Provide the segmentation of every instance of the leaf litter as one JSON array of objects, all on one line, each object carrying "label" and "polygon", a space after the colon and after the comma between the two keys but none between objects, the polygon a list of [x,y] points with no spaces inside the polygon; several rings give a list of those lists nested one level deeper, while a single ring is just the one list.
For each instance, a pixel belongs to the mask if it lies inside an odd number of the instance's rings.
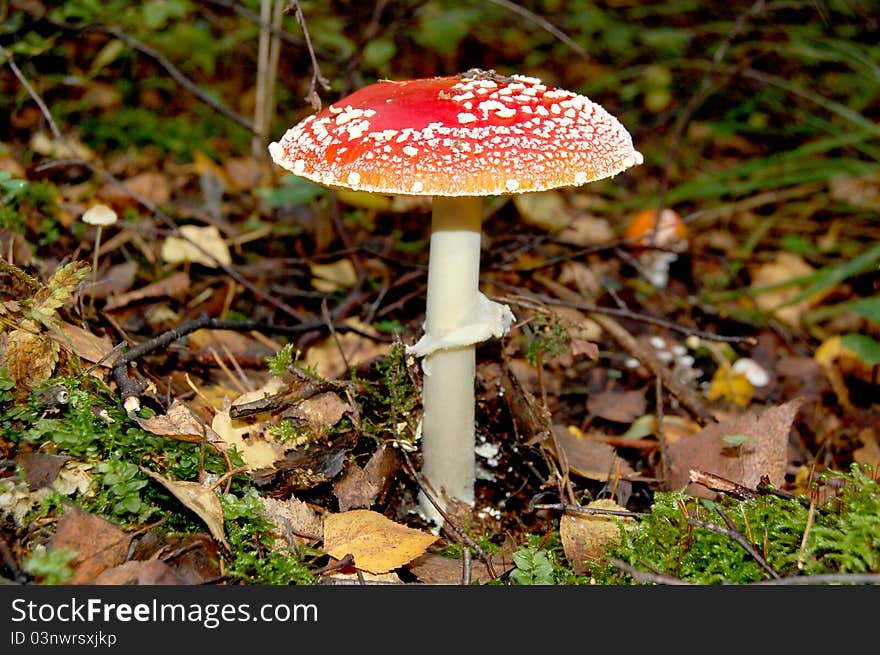
[{"label": "leaf litter", "polygon": [[[620,240],[634,204],[655,204],[656,170],[630,182],[501,199],[487,208],[484,282],[490,292],[521,302],[518,323],[504,343],[481,345],[477,379],[480,477],[477,507],[454,517],[464,536],[449,528],[438,539],[411,509],[417,485],[420,370],[413,362],[400,363],[392,377],[393,346],[419,333],[427,203],[378,197],[291,188],[258,157],[241,155],[227,136],[196,144],[184,165],[151,151],[103,152],[88,138],[60,138],[38,130],[45,117],[33,108],[16,108],[8,143],[0,143],[0,166],[40,193],[29,157],[105,162],[120,184],[43,172],[47,196],[18,203],[9,178],[0,177],[0,199],[15,230],[0,230],[0,242],[17,266],[4,262],[4,294],[0,299],[0,358],[18,414],[7,416],[1,447],[19,469],[0,480],[0,505],[16,540],[27,517],[56,493],[73,503],[95,497],[103,446],[77,443],[63,424],[77,416],[78,405],[52,401],[54,389],[85,384],[102,402],[113,396],[118,355],[200,314],[253,317],[266,332],[205,330],[165,342],[125,366],[146,408],[130,416],[96,408],[90,419],[113,430],[139,430],[144,449],[131,451],[142,471],[196,519],[186,535],[161,534],[144,526],[147,516],[130,513],[123,529],[89,512],[66,512],[56,519],[54,545],[76,551],[73,581],[100,584],[192,584],[223,577],[216,564],[241,545],[234,533],[255,493],[277,552],[312,553],[313,567],[351,555],[359,572],[409,574],[424,582],[459,583],[463,561],[438,554],[451,544],[486,557],[472,575],[480,584],[498,580],[487,561],[504,573],[517,566],[510,555],[532,534],[559,534],[563,556],[580,576],[618,529],[616,520],[539,507],[546,498],[593,507],[647,509],[654,490],[686,488],[694,496],[718,496],[690,480],[695,470],[752,489],[765,483],[804,492],[818,469],[878,463],[876,251],[856,248],[878,236],[860,211],[876,209],[876,172],[825,176],[822,189],[790,179],[767,191],[772,156],[760,139],[730,134],[710,120],[693,122],[684,134],[684,159],[715,150],[742,176],[742,187],[730,184],[734,172],[704,180],[701,165],[670,170],[668,202],[689,213],[688,239],[669,253],[644,251]],[[126,215],[101,249],[100,280],[87,279],[92,234],[77,235],[73,218],[98,199]],[[266,374],[265,361],[289,342],[297,344],[298,363],[325,386],[304,392],[302,383]],[[765,366],[770,382],[759,388],[734,366],[748,356]],[[113,86],[95,79],[93,91],[106,111],[119,102]],[[175,543],[206,561],[155,559]],[[648,152],[667,152],[660,130],[639,136]],[[119,561],[115,544],[130,538],[140,550],[135,560]],[[639,347],[630,350],[603,318],[607,311]],[[110,545],[100,554],[82,537],[92,528]],[[48,218],[64,228],[53,240],[35,227]],[[566,336],[560,350],[546,317],[555,317]],[[231,416],[248,403],[268,403],[264,411]],[[304,193],[308,201],[279,200],[281,193]],[[665,265],[662,285],[651,267],[657,258]],[[204,453],[198,466],[175,452]],[[186,115],[194,106],[176,97],[174,107]],[[144,489],[138,495],[157,512],[154,498]],[[798,194],[801,204],[783,202],[787,192]],[[487,554],[486,538],[504,549]],[[0,403],[10,403],[1,377]]]}]

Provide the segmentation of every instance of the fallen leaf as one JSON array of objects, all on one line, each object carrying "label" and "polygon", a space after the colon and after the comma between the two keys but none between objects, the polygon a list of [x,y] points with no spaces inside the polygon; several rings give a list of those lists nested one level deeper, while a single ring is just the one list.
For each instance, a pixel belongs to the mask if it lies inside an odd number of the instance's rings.
[{"label": "fallen leaf", "polygon": [[[285,449],[283,445],[275,440],[267,438],[268,428],[274,423],[271,414],[266,412],[242,419],[230,418],[228,406],[216,412],[210,425],[227,447],[235,447],[250,471],[269,467],[284,457]],[[238,405],[262,399],[267,396],[273,396],[285,387],[281,377],[272,377],[260,389],[240,395],[231,404]]]},{"label": "fallen leaf", "polygon": [[304,420],[314,434],[321,435],[337,424],[345,414],[352,411],[352,407],[335,393],[327,391],[305,399],[296,404],[287,415]]},{"label": "fallen leaf", "polygon": [[196,482],[169,480],[151,471],[143,469],[147,475],[162,485],[183,504],[201,518],[208,528],[212,536],[228,550],[230,547],[225,538],[222,507],[219,499],[214,491],[208,487]]},{"label": "fallen leaf", "polygon": [[204,440],[216,442],[221,438],[208,426],[198,420],[191,410],[179,400],[175,399],[165,414],[158,414],[146,419],[135,417],[136,422],[144,429],[160,436],[167,436],[180,441],[198,443]]},{"label": "fallen leaf", "polygon": [[647,405],[644,390],[635,390],[631,391],[609,391],[592,394],[587,398],[587,409],[590,413],[607,420],[624,423],[630,423],[645,413]]},{"label": "fallen leaf", "polygon": [[[821,294],[815,295],[792,304],[786,304],[802,291],[802,286],[791,284],[778,289],[759,293],[755,297],[755,302],[760,310],[773,314],[780,320],[791,326],[796,327],[800,325],[802,315]],[[801,256],[787,252],[779,252],[771,263],[763,264],[751,271],[752,287],[758,288],[781,284],[814,272],[814,270]]]},{"label": "fallen leaf", "polygon": [[207,267],[215,268],[222,264],[229,265],[233,262],[228,247],[218,228],[213,225],[204,226],[190,225],[183,225],[179,229],[183,237],[171,236],[166,239],[161,248],[161,257],[170,264],[176,264],[184,262],[198,263]]},{"label": "fallen leaf", "polygon": [[112,266],[100,275],[98,280],[89,280],[87,284],[82,287],[82,296],[103,300],[129,290],[135,281],[138,269],[137,265],[131,260]]},{"label": "fallen leaf", "polygon": [[22,452],[13,460],[21,469],[28,487],[32,491],[51,485],[55,480],[65,463],[72,458],[68,456],[63,456],[40,452]]},{"label": "fallen leaf", "polygon": [[169,202],[171,195],[170,183],[167,176],[161,173],[148,171],[128,178],[123,181],[124,188],[114,183],[107,183],[98,190],[97,196],[108,204],[113,205],[120,209],[126,206],[135,204],[138,196],[156,205],[161,205]]},{"label": "fallen leaf", "polygon": [[308,504],[293,497],[283,500],[262,496],[258,496],[263,506],[266,516],[277,528],[276,532],[278,536],[275,543],[276,549],[285,545],[289,548],[294,548],[301,543],[323,540],[323,524],[320,517]]},{"label": "fallen leaf", "polygon": [[90,583],[96,585],[111,585],[115,586],[130,585],[185,585],[184,580],[178,576],[172,568],[160,560],[150,560],[146,561],[130,561],[104,571],[94,578]]},{"label": "fallen leaf", "polygon": [[188,274],[184,272],[177,272],[163,279],[127,293],[113,296],[105,303],[104,310],[108,310],[124,307],[131,303],[147,299],[166,297],[174,298],[181,295],[190,288],[190,279]]},{"label": "fallen leaf", "polygon": [[112,523],[100,517],[88,513],[71,505],[59,520],[51,544],[51,550],[73,550],[78,554],[71,564],[74,573],[68,584],[82,584],[89,583],[103,571],[121,564],[125,559],[128,552],[131,537]]},{"label": "fallen leaf", "polygon": [[112,367],[113,363],[118,356],[118,352],[113,352],[113,343],[109,338],[96,335],[83,328],[65,321],[59,320],[56,324],[57,332],[53,331],[50,335],[66,350],[75,354],[86,361],[93,363],[101,362],[101,366],[108,368]]},{"label": "fallen leaf", "polygon": [[569,226],[572,220],[571,213],[563,195],[559,192],[553,190],[534,193],[521,194],[513,196],[513,202],[526,224],[534,226],[552,233],[556,233]]},{"label": "fallen leaf", "polygon": [[349,464],[346,468],[343,477],[333,485],[333,491],[338,500],[339,510],[344,512],[350,509],[363,508],[370,508],[378,492],[378,486],[369,481],[363,469],[355,464]]},{"label": "fallen leaf", "polygon": [[880,441],[874,428],[865,428],[859,432],[858,437],[862,446],[854,450],[853,455],[854,461],[860,464],[877,468],[880,468]]},{"label": "fallen leaf", "polygon": [[576,246],[587,247],[608,243],[614,239],[615,233],[606,220],[588,214],[578,213],[572,220],[570,224],[556,235],[559,240]]},{"label": "fallen leaf", "polygon": [[364,471],[369,482],[377,487],[377,492],[374,502],[383,502],[386,495],[390,490],[396,474],[402,467],[401,457],[397,448],[383,445],[376,449],[364,467]]},{"label": "fallen leaf", "polygon": [[352,287],[357,282],[357,274],[353,262],[349,259],[342,259],[328,264],[309,264],[312,277],[312,286],[319,291],[329,294]]},{"label": "fallen leaf", "polygon": [[[463,580],[463,563],[461,559],[455,559],[435,553],[426,553],[413,560],[406,568],[424,584],[441,585],[461,585]],[[493,580],[485,561],[473,555],[471,559],[470,579],[472,584],[487,584]],[[510,552],[503,550],[488,557],[497,575],[512,567],[514,563]]]},{"label": "fallen leaf", "polygon": [[30,141],[30,148],[37,153],[53,159],[82,159],[90,162],[94,157],[94,153],[86,146],[75,138],[68,136],[62,139],[58,139],[50,135],[43,131],[37,131],[33,135]]},{"label": "fallen leaf", "polygon": [[[308,348],[304,359],[305,365],[314,369],[318,375],[327,379],[337,379],[346,372],[348,366],[353,366],[387,355],[389,344],[376,341],[351,331],[330,336]],[[373,329],[356,319],[349,319],[344,321],[368,335]]]},{"label": "fallen leaf", "polygon": [[[216,542],[211,535],[205,532],[182,534],[169,533],[158,526],[147,530],[137,541],[130,553],[130,559],[140,561],[161,561],[168,565],[176,578],[180,580],[179,584],[188,585],[198,585],[215,582],[223,576],[222,559]],[[152,575],[149,571],[145,575]]]},{"label": "fallen leaf", "polygon": [[711,401],[722,399],[732,402],[741,407],[747,407],[751,402],[755,394],[755,388],[744,373],[735,372],[728,366],[719,366],[713,375],[706,393],[706,398]]},{"label": "fallen leaf", "polygon": [[326,516],[324,520],[324,550],[331,556],[340,560],[347,555],[352,555],[356,567],[375,574],[386,573],[406,564],[426,551],[428,547],[436,541],[438,537],[394,522],[379,513],[370,510],[359,509]]},{"label": "fallen leaf", "polygon": [[615,449],[607,443],[591,439],[574,426],[553,425],[553,429],[555,442],[561,450],[569,469],[574,473],[586,478],[601,481],[617,478],[624,479],[633,479],[639,476],[625,460],[618,456]]},{"label": "fallen leaf", "polygon": [[687,492],[704,497],[713,497],[713,493],[698,485],[690,484],[690,469],[705,471],[752,489],[760,482],[763,476],[767,476],[773,485],[782,486],[786,472],[788,440],[792,424],[802,403],[802,399],[798,398],[782,405],[749,412],[727,418],[716,424],[710,425],[693,435],[684,435],[667,445],[667,458],[669,465],[668,487],[674,490],[688,485]]},{"label": "fallen leaf", "polygon": [[[614,515],[593,514],[576,512],[566,512],[560,517],[559,530],[563,550],[576,575],[581,575],[587,572],[586,562],[600,559],[607,545],[618,542],[620,538],[620,523],[635,525],[634,519],[629,517]],[[598,499],[584,506],[589,509],[625,511],[627,510],[610,499]]]}]

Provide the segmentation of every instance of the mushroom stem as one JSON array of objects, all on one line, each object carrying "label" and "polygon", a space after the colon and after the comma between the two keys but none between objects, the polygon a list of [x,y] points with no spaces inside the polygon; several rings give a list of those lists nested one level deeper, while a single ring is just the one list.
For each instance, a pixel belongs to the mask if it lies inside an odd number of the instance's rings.
[{"label": "mushroom stem", "polygon": [[[475,346],[471,343],[457,347],[439,349],[424,357],[422,448],[423,456],[422,472],[440,506],[445,508],[448,500],[455,499],[473,505],[475,470]],[[441,337],[462,327],[478,296],[481,230],[481,199],[476,197],[435,197],[433,202],[429,260],[425,333],[429,339]],[[439,525],[443,522],[433,505],[423,496],[421,500],[422,511]]]}]

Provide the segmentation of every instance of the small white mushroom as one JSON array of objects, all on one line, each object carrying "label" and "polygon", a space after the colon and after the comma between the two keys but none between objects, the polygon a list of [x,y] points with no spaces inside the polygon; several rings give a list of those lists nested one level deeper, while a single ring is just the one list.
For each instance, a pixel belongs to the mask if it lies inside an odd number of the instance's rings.
[{"label": "small white mushroom", "polygon": [[769,375],[766,370],[762,367],[754,360],[750,358],[740,358],[735,361],[732,366],[732,370],[737,373],[744,375],[754,387],[762,387],[769,384]]},{"label": "small white mushroom", "polygon": [[97,227],[94,249],[92,279],[97,275],[99,253],[103,227],[113,225],[117,220],[117,214],[113,209],[103,204],[95,204],[84,212],[81,219],[85,224],[93,225]]}]

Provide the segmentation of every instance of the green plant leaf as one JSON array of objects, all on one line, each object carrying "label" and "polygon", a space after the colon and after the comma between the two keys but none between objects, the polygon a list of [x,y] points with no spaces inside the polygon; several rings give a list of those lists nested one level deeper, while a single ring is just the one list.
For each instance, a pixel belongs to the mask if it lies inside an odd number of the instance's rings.
[{"label": "green plant leaf", "polygon": [[865,335],[852,333],[841,336],[841,345],[855,354],[868,366],[875,366],[880,365],[880,342]]}]

